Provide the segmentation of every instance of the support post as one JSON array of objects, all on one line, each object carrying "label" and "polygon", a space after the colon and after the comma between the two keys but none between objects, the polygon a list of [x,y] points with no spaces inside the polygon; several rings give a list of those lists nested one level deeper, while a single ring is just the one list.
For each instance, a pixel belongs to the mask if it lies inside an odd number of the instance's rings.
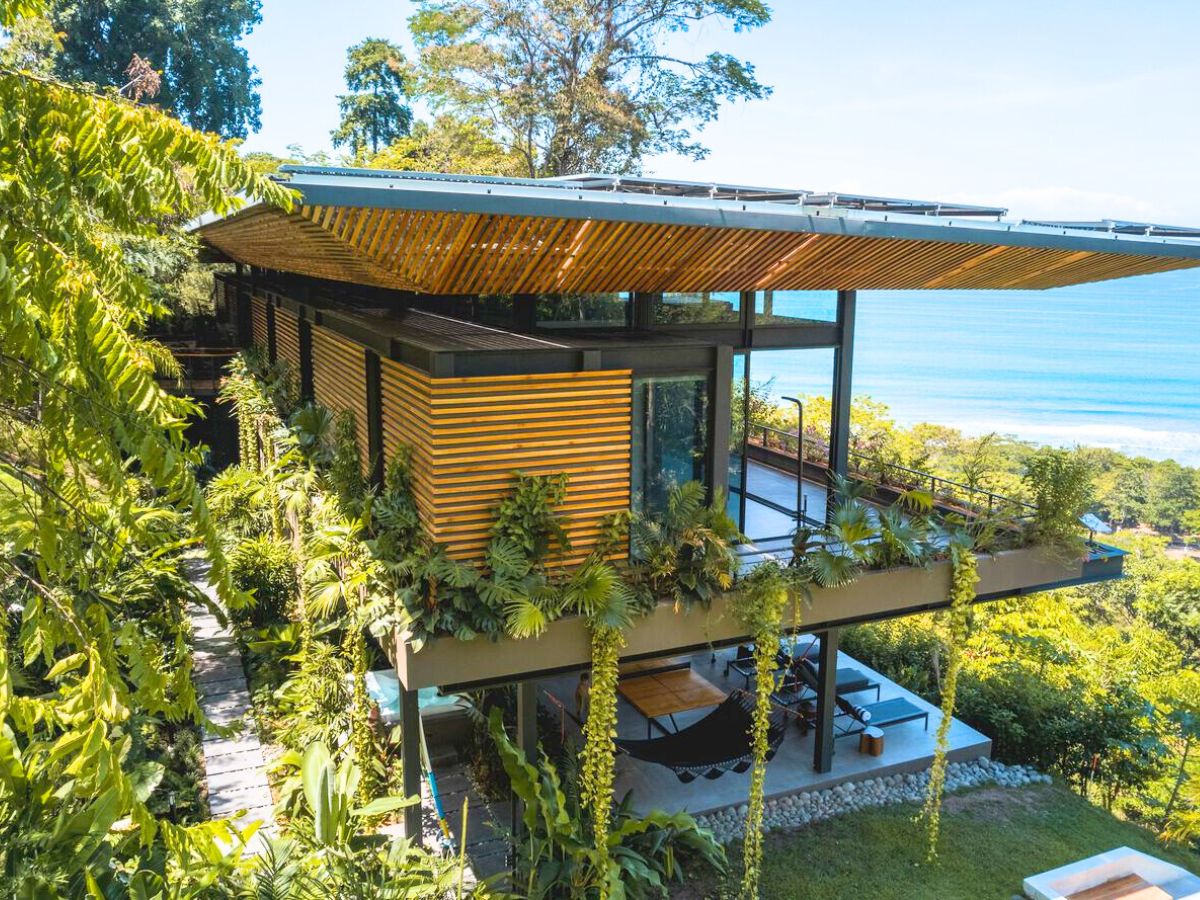
[{"label": "support post", "polygon": [[381,362],[377,353],[368,350],[364,354],[365,365],[367,430],[368,440],[368,477],[375,486],[382,486],[384,479],[384,461],[382,407]]},{"label": "support post", "polygon": [[267,348],[268,360],[272,363],[277,362],[276,322],[275,309],[274,304],[268,302],[265,307],[267,331]]},{"label": "support post", "polygon": [[818,685],[816,705],[816,723],[814,749],[814,770],[819,773],[827,773],[831,770],[834,747],[833,723],[836,710],[836,675],[840,629],[832,628],[821,634],[818,664]]},{"label": "support post", "polygon": [[[537,713],[538,702],[536,681],[524,681],[516,684],[517,703],[516,710],[516,744],[528,763],[536,765],[538,754]],[[514,793],[511,799],[512,816],[513,860],[517,857],[517,847],[523,838],[523,804]]]},{"label": "support post", "polygon": [[730,459],[730,435],[732,424],[732,398],[733,354],[731,346],[722,345],[715,348],[714,382],[712,394],[711,420],[708,426],[709,435],[708,462],[710,469],[708,475],[710,500],[719,488],[727,493]]},{"label": "support post", "polygon": [[[420,716],[417,691],[402,689],[400,693],[402,784],[403,793],[406,797],[421,796],[421,781]],[[420,804],[404,808],[404,829],[406,837],[419,847],[422,843],[422,814]]]},{"label": "support post", "polygon": [[300,363],[300,395],[302,400],[308,401],[312,400],[314,395],[313,376],[312,335],[312,324],[306,319],[300,319],[298,332]]},{"label": "support post", "polygon": [[839,343],[835,349],[830,450],[830,471],[844,476],[848,473],[849,459],[850,418],[852,397],[852,373],[856,302],[856,291],[838,291],[837,320],[839,335]]}]

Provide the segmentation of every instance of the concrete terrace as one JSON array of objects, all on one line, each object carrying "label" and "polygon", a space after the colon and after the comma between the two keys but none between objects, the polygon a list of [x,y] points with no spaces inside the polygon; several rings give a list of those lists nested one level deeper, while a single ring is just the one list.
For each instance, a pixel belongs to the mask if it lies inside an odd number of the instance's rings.
[{"label": "concrete terrace", "polygon": [[[838,738],[831,772],[822,774],[813,771],[814,733],[802,734],[798,727],[790,724],[781,747],[767,768],[766,798],[828,788],[844,782],[923,770],[933,761],[934,737],[940,718],[940,710],[841,652],[837,666],[858,668],[881,684],[880,699],[901,697],[930,713],[927,731],[920,720],[886,728],[882,756],[874,757],[858,752],[858,737]],[[685,810],[697,815],[745,802],[749,792],[750,773],[727,772],[715,780],[698,779],[683,785],[669,769],[622,755],[617,756],[615,795],[619,798],[632,789],[634,808],[642,813],[656,808],[668,811]],[[737,651],[731,648],[693,654],[689,660],[694,671],[726,692],[746,687],[744,679],[736,672],[725,675],[725,664]],[[950,736],[950,761],[963,761],[991,755],[991,740],[958,720],[952,721]],[[646,720],[622,699],[618,709],[618,734],[622,737],[645,738]],[[577,675],[540,681],[540,688],[573,710]],[[678,714],[674,717],[681,729],[697,721],[712,710],[706,709]],[[583,739],[569,715],[564,724],[578,741]],[[873,690],[850,698],[862,704],[874,700]],[[542,693],[542,702],[558,713],[557,707]]]}]

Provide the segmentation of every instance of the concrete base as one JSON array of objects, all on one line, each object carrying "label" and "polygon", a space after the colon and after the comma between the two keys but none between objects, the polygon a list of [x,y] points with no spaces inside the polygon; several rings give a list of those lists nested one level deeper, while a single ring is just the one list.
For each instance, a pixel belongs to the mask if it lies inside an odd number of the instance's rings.
[{"label": "concrete base", "polygon": [[[1080,893],[1129,876],[1136,876],[1156,890],[1153,896],[1168,900],[1200,900],[1200,878],[1180,867],[1127,847],[1119,848],[1025,879],[1023,886],[1024,894],[1032,900],[1066,900]],[[1152,896],[1144,893],[1131,896]]]}]

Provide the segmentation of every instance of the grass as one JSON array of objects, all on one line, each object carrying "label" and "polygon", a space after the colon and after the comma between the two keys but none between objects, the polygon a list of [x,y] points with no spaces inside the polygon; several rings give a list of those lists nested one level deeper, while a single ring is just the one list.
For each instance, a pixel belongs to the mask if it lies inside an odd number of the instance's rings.
[{"label": "grass", "polygon": [[[932,898],[939,900],[1007,900],[1020,895],[1023,878],[1122,845],[1148,852],[1200,874],[1200,854],[1159,846],[1149,832],[1097,808],[1059,785],[1041,785],[1018,789],[986,788],[946,797],[942,818],[942,838],[937,863],[925,864],[925,824],[912,821],[919,808],[908,805],[866,810],[833,819],[797,832],[767,837],[762,880],[762,898],[870,898],[877,900]],[[728,885],[690,885],[677,895],[682,898],[719,897],[728,893]],[[736,872],[741,861],[731,858],[731,869]]]}]

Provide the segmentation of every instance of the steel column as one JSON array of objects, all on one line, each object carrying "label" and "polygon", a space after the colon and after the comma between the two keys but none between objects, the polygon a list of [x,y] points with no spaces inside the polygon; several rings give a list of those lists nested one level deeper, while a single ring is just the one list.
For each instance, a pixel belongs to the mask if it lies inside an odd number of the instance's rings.
[{"label": "steel column", "polygon": [[299,382],[301,399],[305,401],[312,400],[314,395],[313,380],[312,335],[312,324],[306,318],[298,318],[299,329],[298,334],[300,362]]},{"label": "steel column", "polygon": [[384,478],[381,366],[380,355],[368,350],[364,354],[364,364],[366,384],[366,405],[368,445],[368,477],[376,486],[382,486]]},{"label": "steel column", "polygon": [[[407,797],[421,796],[421,765],[420,716],[417,690],[400,690],[402,784],[403,795]],[[404,834],[418,846],[422,843],[422,821],[421,805],[417,805],[404,808]]]},{"label": "steel column", "polygon": [[714,496],[718,488],[727,493],[730,455],[730,432],[732,424],[732,400],[733,352],[731,346],[717,346],[714,355],[714,377],[710,418],[708,429],[709,446],[708,453],[710,497]]},{"label": "steel column", "polygon": [[856,291],[838,291],[837,314],[839,333],[839,343],[835,349],[830,452],[830,471],[843,475],[847,474],[849,462],[850,419],[852,396],[852,373],[854,334],[856,310]]},{"label": "steel column", "polygon": [[[537,710],[538,706],[537,681],[524,681],[516,684],[516,744],[530,764],[537,765],[538,757]],[[511,799],[512,815],[512,831],[514,847],[519,844],[523,837],[523,804],[514,792]]]},{"label": "steel column", "polygon": [[816,722],[814,748],[814,769],[819,773],[826,773],[831,770],[834,747],[833,723],[836,710],[836,675],[840,629],[834,628],[821,633],[818,663],[818,684],[816,706]]}]

